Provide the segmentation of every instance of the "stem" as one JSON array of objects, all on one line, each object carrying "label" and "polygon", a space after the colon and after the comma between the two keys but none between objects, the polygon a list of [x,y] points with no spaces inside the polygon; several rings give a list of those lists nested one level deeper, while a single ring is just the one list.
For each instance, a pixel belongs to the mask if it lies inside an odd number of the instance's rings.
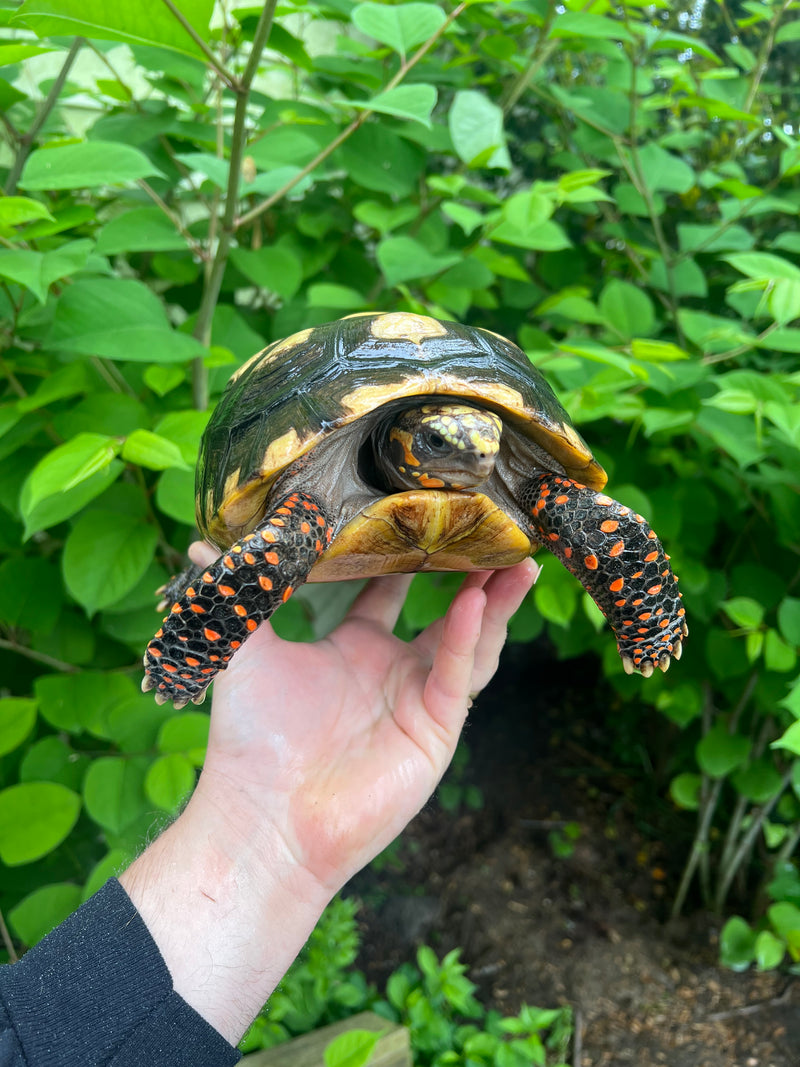
[{"label": "stem", "polygon": [[171,0],[162,0],[162,2],[202,52],[207,61],[230,88],[236,91],[237,84],[234,78],[219,61],[213,51],[181,12]]},{"label": "stem", "polygon": [[0,910],[0,936],[8,954],[10,963],[16,963],[19,958],[15,949],[3,915],[2,910]]},{"label": "stem", "polygon": [[5,189],[5,195],[13,195],[35,139],[56,103],[66,81],[69,72],[84,42],[82,37],[76,37],[72,44],[59,73],[28,131],[19,138],[19,148],[8,176]]},{"label": "stem", "polygon": [[[264,201],[236,220],[235,228],[249,224],[271,208],[277,202],[326,159],[370,117],[375,113],[371,109],[366,109],[309,163],[282,187]],[[446,20],[428,40],[424,42],[410,60],[403,62],[397,73],[381,91],[386,92],[396,87],[412,67],[418,63],[466,7],[466,1],[461,3],[448,15]]]},{"label": "stem", "polygon": [[762,828],[763,824],[792,780],[792,771],[790,767],[783,776],[780,787],[770,801],[754,815],[747,832],[743,837],[734,855],[728,868],[721,877],[714,903],[714,910],[720,914],[732,882],[738,869]]},{"label": "stem", "polygon": [[[241,79],[235,84],[236,103],[224,211],[218,244],[212,265],[206,280],[193,336],[206,346],[210,343],[211,325],[227,262],[233,233],[241,178],[241,167],[246,139],[245,127],[247,106],[252,82],[256,74],[263,49],[269,36],[277,0],[268,0],[261,13],[246,67]],[[193,366],[193,389],[195,408],[205,410],[208,405],[208,374],[202,359],[197,359]]]},{"label": "stem", "polygon": [[0,648],[6,649],[66,673],[77,673],[79,669],[75,666],[59,660],[44,653],[41,653],[12,641],[0,639]]},{"label": "stem", "polygon": [[143,179],[138,179],[137,184],[147,194],[171,222],[179,234],[183,237],[193,254],[201,258],[206,254],[200,244],[186,229],[178,216],[169,207],[153,188]]}]

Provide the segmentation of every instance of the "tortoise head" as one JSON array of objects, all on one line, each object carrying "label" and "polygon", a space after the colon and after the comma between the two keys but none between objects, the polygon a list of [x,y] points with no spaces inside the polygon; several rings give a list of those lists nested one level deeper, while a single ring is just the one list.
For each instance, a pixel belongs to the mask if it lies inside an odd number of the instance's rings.
[{"label": "tortoise head", "polygon": [[492,412],[464,404],[448,402],[424,404],[401,412],[394,416],[374,443],[374,456],[377,468],[386,480],[387,488],[396,490],[419,488],[460,490],[477,488],[485,482],[492,473],[500,447],[502,420]]}]

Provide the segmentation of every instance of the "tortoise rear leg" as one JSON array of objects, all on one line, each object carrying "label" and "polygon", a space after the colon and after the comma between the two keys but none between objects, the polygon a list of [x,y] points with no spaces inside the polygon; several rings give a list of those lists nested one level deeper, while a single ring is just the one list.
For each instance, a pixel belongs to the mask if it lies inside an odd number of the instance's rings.
[{"label": "tortoise rear leg", "polygon": [[318,501],[302,493],[293,493],[266,517],[258,529],[241,539],[182,591],[147,649],[144,657],[145,675],[142,684],[143,691],[154,690],[157,703],[171,699],[177,709],[191,701],[198,704],[204,701],[207,687],[219,671],[225,669],[236,650],[306,579],[313,564],[331,540],[332,528]]},{"label": "tortoise rear leg", "polygon": [[656,666],[666,672],[672,658],[679,659],[688,629],[675,577],[659,539],[643,518],[615,500],[563,476],[547,473],[531,481],[522,496],[531,531],[583,584],[614,630],[625,672],[639,671],[648,678]]}]

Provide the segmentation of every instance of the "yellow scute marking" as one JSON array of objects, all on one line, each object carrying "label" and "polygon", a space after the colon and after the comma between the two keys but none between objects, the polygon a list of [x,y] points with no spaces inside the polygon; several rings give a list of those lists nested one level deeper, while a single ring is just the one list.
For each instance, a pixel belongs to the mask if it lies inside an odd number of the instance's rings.
[{"label": "yellow scute marking", "polygon": [[250,358],[232,374],[231,381],[235,381],[247,370],[260,361],[270,363],[290,349],[303,344],[310,336],[313,331],[312,327],[292,335],[267,347]]},{"label": "yellow scute marking", "polygon": [[432,318],[411,313],[400,312],[381,315],[374,319],[370,326],[370,332],[374,337],[384,340],[409,340],[416,344],[428,337],[445,336],[448,331],[443,324]]},{"label": "yellow scute marking", "polygon": [[437,394],[473,398],[495,404],[502,409],[524,413],[522,395],[517,391],[500,383],[478,382],[468,382],[453,376],[435,375],[418,375],[383,386],[362,386],[342,398],[342,406],[353,415],[362,415],[394,399]]}]

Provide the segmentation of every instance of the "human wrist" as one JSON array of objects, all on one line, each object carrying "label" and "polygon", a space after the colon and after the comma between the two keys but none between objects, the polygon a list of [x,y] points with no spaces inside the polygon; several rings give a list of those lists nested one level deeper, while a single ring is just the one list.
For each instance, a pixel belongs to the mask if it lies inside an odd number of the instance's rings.
[{"label": "human wrist", "polygon": [[183,814],[119,878],[141,915],[172,974],[174,989],[231,1043],[235,1045],[300,950],[333,893],[298,862],[278,832],[261,818],[243,824],[220,807],[213,789],[198,789]]}]

